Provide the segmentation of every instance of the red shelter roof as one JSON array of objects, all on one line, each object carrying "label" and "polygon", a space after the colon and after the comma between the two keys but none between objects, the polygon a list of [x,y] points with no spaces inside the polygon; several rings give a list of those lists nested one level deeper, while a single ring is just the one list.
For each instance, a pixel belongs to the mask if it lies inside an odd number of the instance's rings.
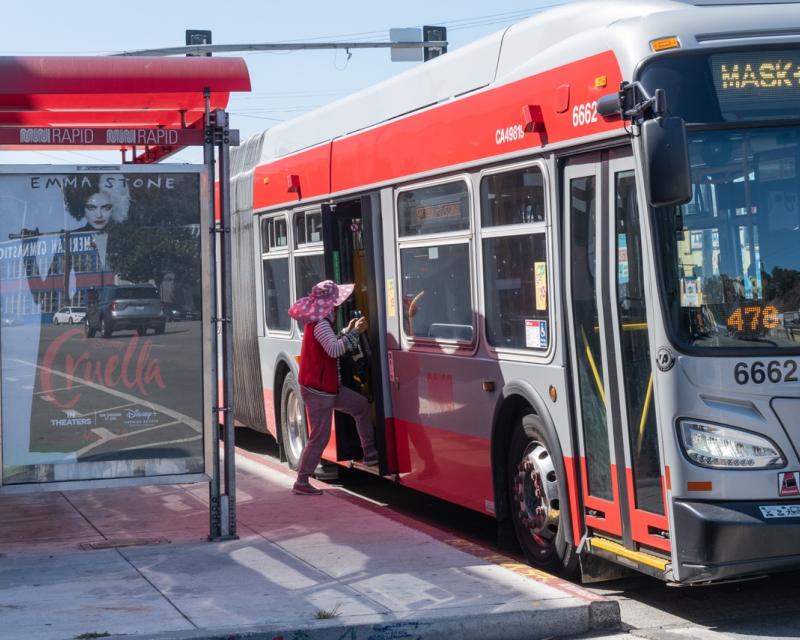
[{"label": "red shelter roof", "polygon": [[[209,88],[211,109],[226,108],[231,91],[250,91],[249,75],[244,59],[223,57],[136,57],[26,56],[22,57],[0,57],[0,149],[30,149],[61,148],[61,143],[49,144],[52,138],[18,134],[18,128],[90,128],[107,127],[141,129],[184,129],[203,130],[204,90]],[[146,153],[139,154],[139,162],[155,161],[181,149],[179,143],[147,145]],[[83,148],[114,148],[96,136],[56,136],[56,140],[93,140],[94,144],[81,144]],[[137,152],[145,152],[144,145],[137,145]],[[35,142],[23,144],[24,139]]]}]

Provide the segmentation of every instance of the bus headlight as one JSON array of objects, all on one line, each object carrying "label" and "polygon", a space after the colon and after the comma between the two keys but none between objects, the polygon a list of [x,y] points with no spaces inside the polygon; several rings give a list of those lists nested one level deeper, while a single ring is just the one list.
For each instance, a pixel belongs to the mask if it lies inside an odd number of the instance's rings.
[{"label": "bus headlight", "polygon": [[705,467],[718,468],[762,469],[783,467],[786,463],[783,455],[778,446],[766,437],[731,427],[705,423],[692,420],[680,420],[679,427],[681,444],[686,455],[692,462]]}]

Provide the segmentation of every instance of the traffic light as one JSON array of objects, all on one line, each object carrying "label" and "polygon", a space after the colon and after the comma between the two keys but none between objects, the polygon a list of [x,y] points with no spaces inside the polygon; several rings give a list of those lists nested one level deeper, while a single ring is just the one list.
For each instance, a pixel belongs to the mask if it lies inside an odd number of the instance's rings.
[{"label": "traffic light", "polygon": [[[447,29],[443,26],[422,26],[422,38],[424,42],[433,41],[447,41]],[[439,56],[447,52],[447,45],[442,46],[432,47],[424,46],[424,61],[426,61]]]},{"label": "traffic light", "polygon": [[[212,44],[212,32],[209,30],[191,30],[187,29],[185,32],[186,38],[186,46],[208,45]],[[186,53],[187,57],[198,56],[212,56],[211,52],[204,53]]]}]

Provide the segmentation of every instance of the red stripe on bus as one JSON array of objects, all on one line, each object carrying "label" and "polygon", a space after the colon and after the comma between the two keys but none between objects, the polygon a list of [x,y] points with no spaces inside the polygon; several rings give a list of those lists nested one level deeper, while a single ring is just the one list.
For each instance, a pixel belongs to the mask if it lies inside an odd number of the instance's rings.
[{"label": "red stripe on bus", "polygon": [[[597,98],[614,91],[621,81],[619,65],[613,52],[607,51],[534,76],[446,103],[353,135],[338,139],[257,168],[254,183],[254,205],[256,209],[294,201],[298,194],[287,192],[287,178],[292,175],[298,176],[301,196],[305,199],[431,171],[444,170],[451,166],[526,149],[537,151],[546,144],[583,137],[622,128],[621,120],[606,121],[596,113]],[[524,133],[523,106],[540,105],[544,118],[545,133]],[[558,87],[569,82],[570,100],[565,111],[557,102]],[[607,87],[595,87],[597,76],[607,76]]]},{"label": "red stripe on bus", "polygon": [[401,469],[400,483],[482,513],[494,512],[494,496],[491,470],[490,443],[487,439],[457,433],[400,419],[395,416],[396,443]]},{"label": "red stripe on bus", "polygon": [[[612,499],[611,501],[589,495],[588,490],[588,482],[583,482],[583,497],[585,508],[594,509],[603,513],[605,517],[601,518],[585,514],[584,517],[586,525],[621,537],[622,533],[619,499],[618,480],[616,465],[611,464],[609,468],[611,477]],[[582,475],[584,479],[588,478],[586,460],[584,456],[580,458]]]},{"label": "red stripe on bus", "polygon": [[[632,529],[632,536],[635,541],[667,552],[671,552],[671,545],[669,540],[650,532],[650,527],[669,532],[668,520],[666,516],[642,510],[635,507],[634,479],[632,468],[626,468],[626,484],[631,506],[630,511],[630,517]],[[664,495],[662,490],[662,500],[665,500]]]},{"label": "red stripe on bus", "polygon": [[573,541],[576,546],[579,546],[582,535],[582,529],[580,517],[579,506],[577,498],[578,494],[578,480],[576,476],[576,471],[573,458],[565,456],[564,459],[565,471],[567,479],[571,521],[573,536]]}]

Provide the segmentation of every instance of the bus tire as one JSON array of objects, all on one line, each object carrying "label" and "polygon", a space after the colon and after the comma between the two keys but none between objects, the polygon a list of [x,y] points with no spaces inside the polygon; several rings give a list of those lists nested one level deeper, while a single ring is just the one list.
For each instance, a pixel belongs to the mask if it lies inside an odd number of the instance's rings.
[{"label": "bus tire", "polygon": [[287,462],[290,468],[294,470],[298,468],[300,457],[307,441],[308,434],[306,420],[305,408],[294,373],[289,372],[285,377],[281,391],[281,442]]},{"label": "bus tire", "polygon": [[555,449],[535,416],[528,414],[518,417],[511,440],[507,467],[509,501],[512,520],[517,539],[528,562],[536,568],[564,576],[572,576],[578,572],[578,560],[573,547],[566,539],[562,516],[568,512],[560,506],[568,504],[567,487],[559,485],[558,477],[565,478],[562,461],[554,458],[551,454]]}]

